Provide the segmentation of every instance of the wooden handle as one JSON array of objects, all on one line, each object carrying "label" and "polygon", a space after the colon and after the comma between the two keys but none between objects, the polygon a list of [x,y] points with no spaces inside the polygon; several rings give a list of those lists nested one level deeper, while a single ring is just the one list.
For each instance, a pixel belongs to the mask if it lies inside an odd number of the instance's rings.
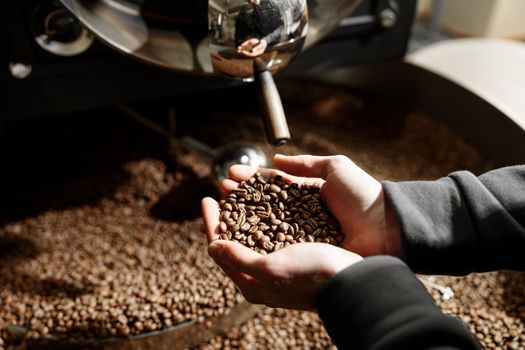
[{"label": "wooden handle", "polygon": [[289,142],[291,138],[286,118],[281,99],[273,78],[266,65],[261,59],[255,59],[254,64],[255,80],[261,105],[263,112],[263,117],[267,139],[269,143],[276,146],[283,145]]}]

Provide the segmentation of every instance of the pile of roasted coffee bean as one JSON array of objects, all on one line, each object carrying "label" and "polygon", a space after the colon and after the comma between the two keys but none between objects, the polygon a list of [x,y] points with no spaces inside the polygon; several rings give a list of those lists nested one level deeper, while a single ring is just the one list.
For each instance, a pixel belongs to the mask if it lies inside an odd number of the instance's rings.
[{"label": "pile of roasted coffee bean", "polygon": [[339,231],[339,227],[336,220],[330,213],[322,201],[318,187],[285,182],[280,175],[270,178],[264,178],[259,172],[240,184],[225,200],[220,201],[220,239],[236,241],[262,254],[273,252],[295,243],[314,242],[320,242],[339,245],[344,237]]},{"label": "pile of roasted coffee bean", "polygon": [[209,341],[198,346],[193,350],[222,350],[245,349],[261,350],[272,349],[278,350],[295,349],[299,350],[306,349],[336,350],[336,347],[324,329],[322,322],[316,313],[310,312],[281,309],[266,308],[255,317],[239,326],[232,329],[223,336],[213,338]]},{"label": "pile of roasted coffee bean", "polygon": [[[27,329],[26,337],[33,339],[52,335],[61,339],[97,339],[113,337],[126,337],[164,329],[188,320],[203,321],[226,313],[243,299],[233,284],[207,255],[205,235],[202,230],[202,221],[198,214],[191,215],[187,200],[179,193],[170,200],[170,192],[181,184],[181,172],[169,173],[162,161],[142,159],[125,164],[122,171],[126,173],[112,193],[102,185],[118,176],[118,171],[112,170],[99,176],[91,176],[76,180],[51,194],[52,198],[62,198],[64,204],[72,198],[82,199],[81,195],[103,193],[105,197],[97,202],[49,210],[22,219],[0,225],[0,350],[12,343],[12,337],[8,331],[8,324],[16,325]],[[178,215],[176,207],[184,208],[183,220],[158,220],[154,211],[165,200],[171,213]],[[198,205],[200,197],[193,201]]]},{"label": "pile of roasted coffee bean", "polygon": [[[437,285],[441,288],[432,287],[427,284],[429,291],[434,297],[438,305],[445,313],[453,315],[461,319],[480,342],[484,349],[525,350],[525,273],[520,272],[502,271],[503,272],[474,273],[464,277],[434,276],[434,286]],[[443,298],[442,287],[450,287],[454,294],[453,298]],[[429,277],[422,277],[423,282],[427,281]]]}]

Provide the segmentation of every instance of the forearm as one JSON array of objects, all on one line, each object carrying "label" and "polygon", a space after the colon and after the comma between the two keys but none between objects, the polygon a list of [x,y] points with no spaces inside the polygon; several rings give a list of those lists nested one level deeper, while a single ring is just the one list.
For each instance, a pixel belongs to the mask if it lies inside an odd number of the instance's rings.
[{"label": "forearm", "polygon": [[479,345],[463,324],[455,318],[446,316],[438,309],[430,295],[406,265],[398,259],[384,256],[367,258],[335,275],[319,293],[317,301],[318,311],[329,334],[340,349],[374,349],[378,350],[415,348],[422,349],[480,349]]},{"label": "forearm", "polygon": [[279,43],[281,35],[284,29],[284,27],[285,26],[281,25],[280,26],[270,33],[262,38],[260,39],[263,40],[264,40],[270,45],[274,44]]},{"label": "forearm", "polygon": [[525,165],[492,171],[477,178],[469,172],[458,172],[437,181],[384,182],[383,186],[387,197],[395,211],[401,228],[401,257],[415,272],[428,273],[461,274],[476,271],[503,269],[525,270],[525,261],[522,257],[522,253],[525,249]]}]

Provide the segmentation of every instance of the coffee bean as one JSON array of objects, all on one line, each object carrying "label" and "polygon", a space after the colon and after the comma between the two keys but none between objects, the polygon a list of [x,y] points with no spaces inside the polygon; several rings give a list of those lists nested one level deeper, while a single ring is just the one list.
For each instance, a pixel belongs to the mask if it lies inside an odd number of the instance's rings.
[{"label": "coffee bean", "polygon": [[275,237],[278,242],[284,242],[286,239],[286,237],[284,233],[280,232],[275,236]]},{"label": "coffee bean", "polygon": [[274,247],[274,243],[273,243],[269,241],[268,242],[264,241],[262,244],[262,248],[263,248],[268,252],[272,251]]},{"label": "coffee bean", "polygon": [[271,240],[272,239],[268,236],[266,235],[264,236],[259,240],[261,243],[262,244],[266,242],[270,242]]},{"label": "coffee bean", "polygon": [[284,248],[284,243],[282,242],[276,242],[274,246],[274,251],[277,251]]},{"label": "coffee bean", "polygon": [[[279,192],[279,196],[282,201],[286,202],[288,198],[288,192],[283,190]],[[282,203],[281,201],[280,203]]]},{"label": "coffee bean", "polygon": [[291,226],[287,223],[285,222],[281,222],[279,225],[279,229],[283,232],[288,232],[288,230]]},{"label": "coffee bean", "polygon": [[271,220],[271,222],[272,226],[276,226],[281,225],[282,221],[278,219],[275,219]]},{"label": "coffee bean", "polygon": [[258,241],[264,237],[265,236],[263,232],[264,231],[259,230],[255,232],[254,235],[253,234],[255,240]]},{"label": "coffee bean", "polygon": [[305,224],[303,227],[303,229],[307,235],[309,235],[313,233],[313,228],[309,224]]},{"label": "coffee bean", "polygon": [[229,217],[230,219],[231,213],[231,212],[226,210],[221,213],[221,220],[224,221],[228,221]]},{"label": "coffee bean", "polygon": [[256,225],[260,222],[261,218],[255,215],[255,212],[254,215],[250,216],[247,220],[251,225]]},{"label": "coffee bean", "polygon": [[[330,214],[320,199],[319,191],[317,187],[285,183],[281,177],[265,179],[260,174],[256,174],[247,181],[241,182],[238,188],[230,194],[226,200],[220,202],[221,216],[221,232],[240,231],[233,235],[233,239],[259,252],[265,251],[267,253],[280,249],[291,244],[311,242],[325,242],[336,245],[340,242],[337,237],[342,236],[334,225],[337,221]],[[232,225],[231,220],[235,220],[236,225]],[[324,231],[319,227],[328,227]],[[220,235],[221,239],[225,239],[225,235]],[[228,231],[223,231],[226,224]],[[228,210],[231,205],[233,211]],[[320,224],[319,220],[325,222]]]},{"label": "coffee bean", "polygon": [[[269,189],[273,193],[277,193],[281,192],[281,188],[277,185],[276,184],[272,184]],[[274,180],[275,182],[275,177]]]}]

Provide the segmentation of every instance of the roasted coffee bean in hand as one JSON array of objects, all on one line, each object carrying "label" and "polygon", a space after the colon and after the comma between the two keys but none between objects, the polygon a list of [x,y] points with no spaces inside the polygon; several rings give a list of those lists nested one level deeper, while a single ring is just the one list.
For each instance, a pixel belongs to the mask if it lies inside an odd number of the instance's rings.
[{"label": "roasted coffee bean in hand", "polygon": [[339,245],[344,237],[340,232],[338,222],[330,213],[323,202],[318,187],[285,182],[280,175],[269,179],[263,177],[259,172],[249,179],[240,183],[238,187],[232,191],[226,199],[220,202],[220,239],[236,241],[262,254],[266,254],[278,250],[295,243],[314,242],[319,242]]}]

